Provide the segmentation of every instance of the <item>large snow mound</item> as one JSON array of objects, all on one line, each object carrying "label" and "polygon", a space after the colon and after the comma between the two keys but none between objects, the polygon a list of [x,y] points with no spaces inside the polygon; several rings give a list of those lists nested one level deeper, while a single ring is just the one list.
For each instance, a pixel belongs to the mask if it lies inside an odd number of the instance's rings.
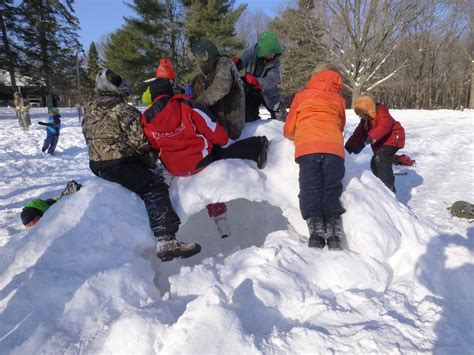
[{"label": "large snow mound", "polygon": [[[0,255],[0,353],[285,353],[346,352],[350,353],[447,351],[465,353],[473,350],[473,263],[454,263],[449,256],[463,254],[472,261],[473,240],[456,235],[442,234],[420,219],[367,170],[367,152],[355,158],[347,156],[342,201],[347,211],[343,217],[347,249],[339,252],[309,249],[307,245],[307,229],[298,209],[298,168],[293,159],[294,145],[282,137],[282,123],[268,120],[247,125],[243,136],[266,135],[270,141],[268,165],[264,170],[258,170],[253,162],[236,160],[218,161],[195,176],[171,179],[171,199],[182,221],[178,239],[199,242],[203,248],[201,253],[189,259],[160,263],[154,255],[154,242],[143,203],[136,195],[116,184],[90,176],[82,191],[58,201],[31,231],[14,235],[2,249]],[[204,206],[213,202],[228,202],[228,215],[232,237],[221,240]],[[71,124],[74,129],[72,144],[80,146],[72,154],[83,157],[85,151],[78,124]],[[50,164],[65,158],[65,155],[48,159]]]}]

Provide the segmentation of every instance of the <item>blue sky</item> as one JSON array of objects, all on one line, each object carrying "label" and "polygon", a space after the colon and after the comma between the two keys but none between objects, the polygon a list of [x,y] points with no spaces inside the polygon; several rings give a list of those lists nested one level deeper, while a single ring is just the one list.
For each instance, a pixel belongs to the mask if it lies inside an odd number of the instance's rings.
[{"label": "blue sky", "polygon": [[[85,50],[87,51],[92,41],[99,41],[101,37],[109,33],[122,26],[124,22],[123,17],[133,15],[132,11],[124,4],[122,0],[76,0],[75,5],[76,14],[80,21],[81,29],[79,32],[81,41]],[[243,3],[248,4],[248,8],[255,10],[261,9],[270,16],[274,16],[279,7],[286,1],[282,0],[237,0],[236,5]]]}]

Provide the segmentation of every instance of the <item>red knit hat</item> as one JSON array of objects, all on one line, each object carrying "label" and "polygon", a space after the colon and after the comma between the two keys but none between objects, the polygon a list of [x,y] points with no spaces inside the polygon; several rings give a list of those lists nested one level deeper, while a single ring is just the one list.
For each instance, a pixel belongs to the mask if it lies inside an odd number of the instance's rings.
[{"label": "red knit hat", "polygon": [[160,62],[159,66],[156,71],[156,77],[166,79],[172,79],[176,78],[176,73],[173,67],[172,61],[168,59],[161,59]]}]

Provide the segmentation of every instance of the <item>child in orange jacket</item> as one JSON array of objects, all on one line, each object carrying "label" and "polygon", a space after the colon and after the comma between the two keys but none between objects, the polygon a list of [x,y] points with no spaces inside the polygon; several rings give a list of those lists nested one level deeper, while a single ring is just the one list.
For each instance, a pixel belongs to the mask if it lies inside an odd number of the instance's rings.
[{"label": "child in orange jacket", "polygon": [[310,235],[308,247],[324,248],[326,242],[330,250],[340,250],[343,234],[342,229],[341,214],[345,212],[339,200],[342,193],[342,179],[345,173],[343,132],[345,125],[345,101],[341,94],[343,87],[343,81],[338,69],[332,65],[323,65],[318,68],[303,90],[297,93],[292,103],[284,128],[284,136],[294,141],[295,145],[295,160],[299,165],[299,183],[300,187],[299,200],[302,217],[306,220]]}]

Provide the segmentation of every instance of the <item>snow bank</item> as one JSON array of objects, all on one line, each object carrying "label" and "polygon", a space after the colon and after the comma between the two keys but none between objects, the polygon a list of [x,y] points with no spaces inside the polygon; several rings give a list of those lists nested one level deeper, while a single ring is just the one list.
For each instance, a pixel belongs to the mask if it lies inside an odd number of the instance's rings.
[{"label": "snow bank", "polygon": [[[472,243],[461,237],[441,234],[420,219],[367,171],[368,151],[357,157],[347,157],[342,201],[347,211],[343,218],[348,250],[338,252],[308,249],[307,230],[298,210],[298,169],[293,160],[293,144],[282,138],[282,124],[270,120],[247,125],[243,136],[266,134],[270,141],[269,161],[265,170],[258,170],[253,162],[233,160],[216,162],[197,175],[171,180],[171,194],[174,205],[183,222],[178,239],[200,242],[204,250],[192,258],[165,263],[158,262],[153,251],[154,244],[143,203],[136,195],[117,185],[90,176],[81,191],[56,203],[33,230],[13,236],[3,248],[0,257],[0,353],[7,353],[250,353],[379,352],[469,351],[472,347],[472,312],[461,313],[460,309],[472,309],[472,263],[447,262],[460,253],[472,258]],[[232,237],[221,240],[204,207],[210,202],[227,202]],[[68,154],[55,158],[68,164]],[[83,146],[77,161],[82,162]],[[81,137],[77,126],[74,137]]]}]

